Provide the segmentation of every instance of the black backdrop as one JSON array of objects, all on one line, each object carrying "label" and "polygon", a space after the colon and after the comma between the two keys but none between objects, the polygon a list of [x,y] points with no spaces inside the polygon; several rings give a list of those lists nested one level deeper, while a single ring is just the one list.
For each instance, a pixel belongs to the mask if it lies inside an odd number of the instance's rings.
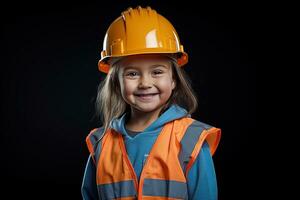
[{"label": "black backdrop", "polygon": [[[191,78],[193,86],[199,98],[199,108],[193,117],[221,128],[223,133],[220,145],[214,157],[216,171],[218,179],[219,195],[220,199],[243,199],[245,195],[255,195],[257,189],[249,183],[254,174],[255,151],[251,150],[254,140],[252,135],[256,127],[256,74],[258,42],[259,4],[229,2],[217,3],[157,2],[139,3],[132,1],[114,1],[103,3],[85,3],[83,4],[44,1],[30,5],[26,2],[20,3],[10,3],[3,7],[8,13],[1,16],[1,163],[1,193],[12,197],[8,199],[22,198],[41,199],[46,198],[61,199],[80,199],[80,186],[88,153],[85,143],[85,138],[91,129],[100,125],[94,114],[94,102],[98,85],[103,78],[103,74],[96,71],[105,32],[109,25],[124,9],[138,5],[145,6],[149,5],[171,21],[180,36],[181,41],[189,55],[189,62],[185,69]],[[43,194],[43,198],[38,193]]]}]

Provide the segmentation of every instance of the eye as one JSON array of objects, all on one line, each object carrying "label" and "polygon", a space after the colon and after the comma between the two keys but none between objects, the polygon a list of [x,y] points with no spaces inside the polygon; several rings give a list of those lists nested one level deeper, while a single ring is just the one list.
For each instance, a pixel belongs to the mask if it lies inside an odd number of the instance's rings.
[{"label": "eye", "polygon": [[137,77],[138,76],[138,72],[133,71],[129,71],[125,73],[125,76],[131,78]]},{"label": "eye", "polygon": [[155,70],[152,72],[154,76],[155,74],[157,76],[163,74],[163,71],[161,70]]}]

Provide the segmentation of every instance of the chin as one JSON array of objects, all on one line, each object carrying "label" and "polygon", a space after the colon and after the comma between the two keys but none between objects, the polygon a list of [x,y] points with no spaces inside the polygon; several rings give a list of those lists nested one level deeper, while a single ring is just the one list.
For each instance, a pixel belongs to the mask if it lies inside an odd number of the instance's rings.
[{"label": "chin", "polygon": [[136,109],[142,112],[148,113],[151,112],[157,111],[157,110],[162,108],[162,106],[139,106],[135,107]]}]

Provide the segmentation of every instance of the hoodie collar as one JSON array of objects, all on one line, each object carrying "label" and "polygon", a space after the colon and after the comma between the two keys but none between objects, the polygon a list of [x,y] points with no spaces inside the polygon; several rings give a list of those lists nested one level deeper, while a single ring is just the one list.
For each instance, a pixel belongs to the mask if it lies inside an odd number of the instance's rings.
[{"label": "hoodie collar", "polygon": [[[143,134],[153,134],[157,132],[157,130],[161,129],[165,124],[169,122],[180,118],[185,117],[188,115],[188,112],[183,108],[179,106],[174,104],[175,105],[172,105],[161,115],[151,124],[143,131]],[[111,127],[112,128],[123,135],[128,135],[125,128],[125,123],[127,115],[126,113],[121,116],[121,117],[117,119],[113,119],[110,125]]]}]

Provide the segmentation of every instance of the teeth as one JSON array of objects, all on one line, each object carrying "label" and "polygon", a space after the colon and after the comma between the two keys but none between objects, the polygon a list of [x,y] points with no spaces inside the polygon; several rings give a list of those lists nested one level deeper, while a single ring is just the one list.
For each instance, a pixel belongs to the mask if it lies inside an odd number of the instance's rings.
[{"label": "teeth", "polygon": [[157,94],[137,94],[135,95],[141,97],[146,96],[153,96]]}]

